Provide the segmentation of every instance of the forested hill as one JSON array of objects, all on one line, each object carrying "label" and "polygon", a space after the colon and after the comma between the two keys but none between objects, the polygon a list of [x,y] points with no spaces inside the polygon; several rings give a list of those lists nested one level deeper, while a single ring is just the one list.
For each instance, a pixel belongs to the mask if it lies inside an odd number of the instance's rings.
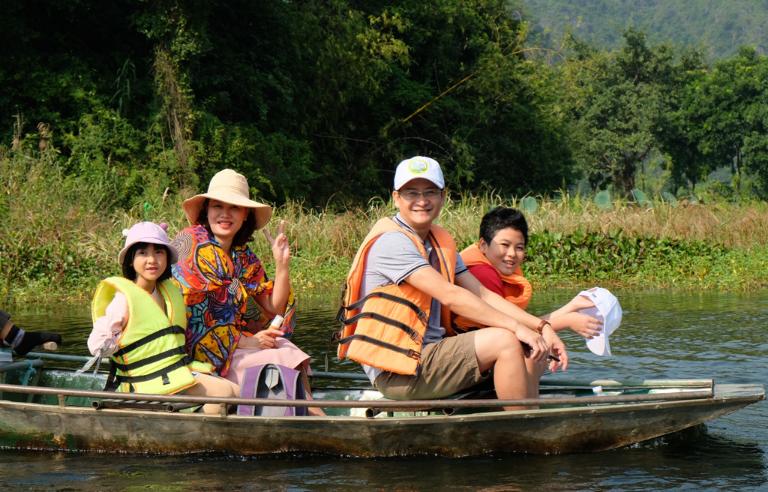
[{"label": "forested hill", "polygon": [[[638,186],[653,195],[702,193],[702,185],[725,197],[768,197],[768,57],[746,47],[720,60],[706,60],[675,45],[666,46],[637,29],[611,29],[608,14],[637,3],[636,19],[658,1],[581,1],[582,10],[606,14],[596,25],[622,40],[614,49],[595,49],[575,39],[563,48],[556,64],[537,45],[520,0],[440,0],[289,2],[238,0],[109,1],[75,0],[19,1],[5,3],[0,22],[0,76],[0,183],[27,182],[26,169],[53,177],[51,187],[65,182],[101,211],[118,213],[148,203],[160,206],[168,195],[186,196],[204,186],[215,172],[230,167],[246,175],[259,198],[276,204],[297,200],[312,206],[360,204],[389,193],[395,164],[405,156],[428,155],[443,164],[451,190],[478,193],[494,190],[504,196],[604,190],[626,197]],[[668,1],[662,14],[677,6],[676,19],[688,16],[697,23],[666,22],[668,31],[713,33],[718,22],[705,20],[702,1]],[[733,2],[732,10],[763,29],[757,0]],[[37,195],[38,190],[5,188],[0,195],[0,224],[20,194]],[[531,2],[556,16],[556,2]],[[729,170],[714,184],[709,175],[724,168]]]},{"label": "forested hill", "polygon": [[737,52],[740,46],[748,45],[756,48],[759,53],[765,54],[768,50],[768,0],[521,0],[525,17],[531,18],[537,28],[541,28],[554,43],[568,30],[584,41],[602,48],[618,48],[623,44],[622,32],[631,27],[645,32],[651,44],[671,43],[681,47],[700,47],[708,58],[715,59],[730,56]]}]

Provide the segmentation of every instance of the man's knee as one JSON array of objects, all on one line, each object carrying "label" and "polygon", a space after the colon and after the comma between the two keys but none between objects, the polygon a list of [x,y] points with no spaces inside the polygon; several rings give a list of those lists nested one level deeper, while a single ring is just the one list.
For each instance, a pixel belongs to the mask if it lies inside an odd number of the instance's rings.
[{"label": "man's knee", "polygon": [[484,328],[476,332],[476,351],[478,358],[482,366],[484,361],[494,363],[497,359],[519,357],[523,356],[522,347],[518,339],[511,331],[501,328]]},{"label": "man's knee", "polygon": [[499,348],[497,360],[507,360],[518,359],[524,357],[522,346],[518,339],[513,334],[512,337],[499,341]]}]

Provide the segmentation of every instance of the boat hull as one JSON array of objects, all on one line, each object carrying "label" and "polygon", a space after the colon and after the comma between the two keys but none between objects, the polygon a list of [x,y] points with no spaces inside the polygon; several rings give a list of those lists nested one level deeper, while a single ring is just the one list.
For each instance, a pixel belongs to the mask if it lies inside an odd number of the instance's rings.
[{"label": "boat hull", "polygon": [[0,444],[6,448],[163,454],[222,453],[245,455],[298,452],[367,457],[382,457],[416,455],[438,455],[455,457],[503,453],[556,454],[600,451],[622,447],[682,430],[734,411],[765,398],[762,385],[715,385],[713,397],[687,400],[632,403],[617,405],[591,405],[512,411],[496,411],[470,414],[414,416],[379,418],[351,417],[243,417],[235,415],[213,416],[198,414],[48,405],[0,400]]}]

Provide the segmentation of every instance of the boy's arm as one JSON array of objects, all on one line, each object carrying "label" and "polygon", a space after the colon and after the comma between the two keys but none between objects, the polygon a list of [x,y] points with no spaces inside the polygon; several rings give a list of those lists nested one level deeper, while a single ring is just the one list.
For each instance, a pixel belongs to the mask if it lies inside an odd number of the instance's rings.
[{"label": "boy's arm", "polygon": [[[524,326],[534,330],[540,325],[541,319],[529,313],[495,293],[488,289],[468,271],[457,276],[456,283],[469,291],[497,310],[511,317]],[[467,317],[473,319],[472,315]],[[487,323],[482,323],[490,326]]]},{"label": "boy's arm", "polygon": [[[456,281],[458,285],[465,288],[476,295],[488,304],[502,313],[514,319],[519,323],[534,330],[540,325],[541,319],[525,311],[518,306],[486,288],[469,272],[465,272],[457,276]],[[554,363],[549,367],[552,371],[559,366],[566,370],[568,363],[568,358],[564,343],[560,339],[556,334],[554,329],[551,324],[543,326],[542,335],[546,342],[560,358],[560,363]],[[475,321],[483,322],[476,319]]]},{"label": "boy's arm", "polygon": [[[549,347],[543,337],[534,331],[522,325],[512,317],[491,306],[482,299],[461,286],[452,284],[446,280],[434,269],[430,267],[424,267],[413,272],[405,280],[408,284],[434,298],[453,312],[488,326],[505,328],[513,332],[521,342],[528,344],[532,350],[531,357],[538,360],[548,355]],[[458,277],[464,277],[465,273]]]},{"label": "boy's arm", "polygon": [[597,318],[578,312],[581,309],[594,307],[594,303],[584,296],[577,295],[565,305],[549,314],[541,317],[549,320],[553,328],[557,331],[569,328],[584,338],[589,339],[599,334],[602,323]]},{"label": "boy's arm", "polygon": [[558,331],[569,328],[586,339],[590,339],[599,334],[602,322],[598,319],[583,313],[575,312],[570,312],[557,316],[549,315],[549,320],[554,330]]},{"label": "boy's arm", "polygon": [[566,304],[546,316],[547,319],[557,317],[573,312],[583,309],[594,307],[594,303],[584,296],[577,295]]}]

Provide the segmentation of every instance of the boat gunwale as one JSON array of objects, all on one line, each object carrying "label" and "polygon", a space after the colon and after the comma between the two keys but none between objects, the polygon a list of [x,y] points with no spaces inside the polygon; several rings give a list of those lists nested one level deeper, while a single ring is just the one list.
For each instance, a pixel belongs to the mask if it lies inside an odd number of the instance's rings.
[{"label": "boat gunwale", "polygon": [[[86,409],[96,412],[124,412],[129,415],[146,414],[155,415],[159,414],[221,419],[287,419],[292,420],[319,419],[346,420],[359,418],[355,416],[299,417],[276,417],[197,414],[121,408],[95,408],[65,404],[66,396],[129,400],[141,400],[144,395],[148,401],[158,401],[178,403],[224,403],[234,405],[257,405],[338,408],[375,408],[381,411],[391,410],[413,412],[451,408],[496,408],[516,400],[421,400],[403,401],[381,400],[282,400],[197,397],[178,395],[149,395],[80,390],[0,384],[0,392],[59,396],[59,404],[22,402],[0,399],[0,406],[26,405],[31,409],[42,408],[57,411],[65,409],[81,412]],[[601,413],[612,410],[625,411],[633,409],[640,410],[649,407],[666,407],[681,404],[700,404],[704,402],[711,404],[747,402],[753,403],[765,399],[765,388],[759,384],[718,384],[710,391],[684,391],[672,394],[668,393],[645,395],[589,396],[564,399],[550,398],[532,400],[539,406],[547,405],[555,407],[517,410],[499,410],[453,415],[418,415],[420,421],[433,417],[442,420],[449,418],[465,419],[485,415],[501,416],[506,419],[512,416],[528,418],[536,415],[559,414],[576,412]],[[562,407],[562,400],[578,400],[578,404]],[[365,420],[397,420],[397,416],[384,419],[375,419],[360,416]],[[414,417],[406,415],[406,420]],[[644,397],[630,399],[625,397]]]},{"label": "boat gunwale", "polygon": [[366,422],[370,425],[375,422],[379,425],[401,424],[406,423],[423,424],[453,421],[470,423],[483,421],[528,419],[564,416],[572,417],[584,414],[599,414],[669,409],[688,406],[715,405],[727,404],[745,406],[765,399],[764,391],[750,394],[740,393],[734,396],[722,395],[709,398],[701,398],[636,402],[624,404],[588,405],[553,408],[479,412],[468,414],[460,414],[397,416],[384,418],[373,418],[362,416],[244,416],[233,414],[228,415],[157,411],[127,408],[99,408],[12,401],[0,399],[0,410],[14,408],[49,413],[61,413],[81,415],[88,414],[103,414],[115,417],[120,416],[149,417],[160,420],[165,419],[199,420],[215,422],[238,421],[285,421],[315,423],[342,422]]},{"label": "boat gunwale", "polygon": [[33,395],[44,395],[62,397],[80,397],[102,399],[136,401],[148,401],[164,403],[187,403],[202,404],[215,403],[233,405],[276,406],[343,408],[358,408],[375,407],[379,409],[470,408],[492,408],[508,406],[532,406],[577,405],[623,403],[642,401],[661,401],[711,398],[714,394],[714,388],[700,391],[685,390],[673,393],[655,393],[620,395],[601,395],[559,398],[555,397],[507,400],[493,399],[451,399],[417,400],[298,400],[255,398],[241,398],[180,395],[165,395],[112,392],[93,390],[84,390],[8,384],[0,384],[0,392]]}]

